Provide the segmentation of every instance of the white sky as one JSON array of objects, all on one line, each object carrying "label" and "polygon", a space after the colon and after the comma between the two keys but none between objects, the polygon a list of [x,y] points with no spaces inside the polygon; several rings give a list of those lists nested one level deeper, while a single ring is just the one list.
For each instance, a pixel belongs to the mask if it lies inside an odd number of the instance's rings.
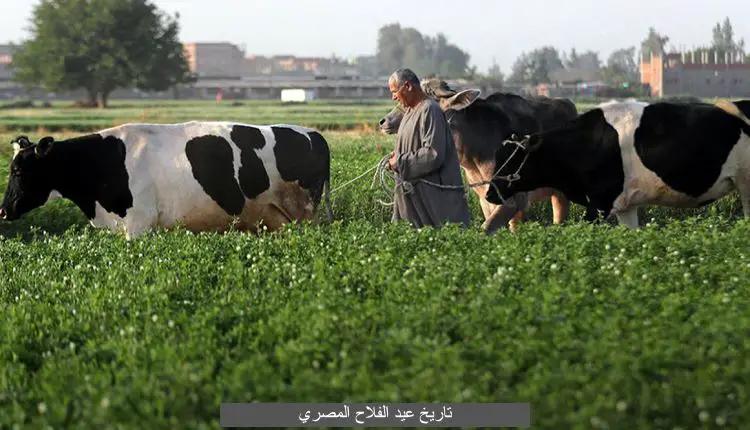
[{"label": "white sky", "polygon": [[[711,27],[729,15],[737,35],[750,43],[750,0],[635,0],[614,2],[603,0],[429,0],[383,0],[377,1],[335,0],[154,0],[158,6],[170,13],[180,12],[182,41],[229,41],[243,46],[248,54],[289,54],[309,56],[329,56],[334,53],[343,57],[375,53],[377,30],[383,25],[395,22],[414,27],[424,34],[445,33],[449,41],[471,54],[471,63],[485,72],[495,59],[506,74],[520,53],[544,45],[551,45],[567,51],[574,46],[578,51],[596,50],[603,62],[614,49],[639,45],[651,25],[670,38],[670,42],[679,49],[711,43]],[[35,0],[2,0],[0,7],[0,43],[20,41],[27,36],[28,20]]]}]

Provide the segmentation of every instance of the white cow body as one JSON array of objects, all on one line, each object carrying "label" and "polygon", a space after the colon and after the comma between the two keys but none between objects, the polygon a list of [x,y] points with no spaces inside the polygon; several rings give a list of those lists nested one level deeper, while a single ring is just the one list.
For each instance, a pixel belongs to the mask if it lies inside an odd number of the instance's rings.
[{"label": "white cow body", "polygon": [[638,227],[637,207],[647,205],[656,205],[676,207],[696,207],[724,196],[735,189],[735,185],[750,188],[750,136],[741,132],[739,140],[732,150],[721,168],[721,172],[709,190],[697,197],[673,189],[660,178],[657,173],[646,167],[634,147],[634,135],[639,125],[644,109],[649,104],[635,101],[611,102],[600,105],[607,121],[618,133],[625,177],[623,191],[614,202],[612,211],[622,223],[632,227]]}]

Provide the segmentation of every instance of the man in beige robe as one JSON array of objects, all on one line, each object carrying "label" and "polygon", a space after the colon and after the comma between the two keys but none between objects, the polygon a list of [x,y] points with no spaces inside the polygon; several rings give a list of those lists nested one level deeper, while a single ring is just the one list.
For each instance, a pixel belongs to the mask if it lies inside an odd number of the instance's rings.
[{"label": "man in beige robe", "polygon": [[431,226],[440,226],[446,223],[458,223],[468,227],[470,220],[470,213],[463,188],[450,189],[442,188],[425,182],[450,186],[462,186],[462,180],[459,163],[449,126],[437,102],[426,96],[422,90],[417,76],[410,69],[399,69],[391,75],[388,84],[394,100],[398,101],[405,110],[398,132],[396,147],[389,160],[389,166],[398,176],[400,180],[411,183],[414,189],[410,192],[406,189],[412,187],[397,186],[394,201],[393,221],[407,220],[416,227]]}]

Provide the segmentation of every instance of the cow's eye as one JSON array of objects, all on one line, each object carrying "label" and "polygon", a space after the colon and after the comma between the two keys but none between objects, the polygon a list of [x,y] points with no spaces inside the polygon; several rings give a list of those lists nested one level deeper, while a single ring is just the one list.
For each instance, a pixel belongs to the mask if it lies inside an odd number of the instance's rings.
[{"label": "cow's eye", "polygon": [[21,169],[15,168],[16,169],[11,169],[11,174],[14,176],[20,176],[21,174]]}]

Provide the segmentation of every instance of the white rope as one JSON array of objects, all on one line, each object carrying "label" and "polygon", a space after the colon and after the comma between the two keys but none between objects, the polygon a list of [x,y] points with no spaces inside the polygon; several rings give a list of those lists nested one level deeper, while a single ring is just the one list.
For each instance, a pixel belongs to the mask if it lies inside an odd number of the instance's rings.
[{"label": "white rope", "polygon": [[[331,194],[344,188],[354,182],[362,178],[374,170],[374,174],[371,188],[378,186],[385,196],[389,196],[389,200],[385,200],[378,198],[377,202],[384,206],[393,206],[394,204],[392,197],[400,186],[403,190],[403,194],[406,195],[414,192],[414,183],[400,179],[396,173],[390,169],[389,162],[390,155],[386,155],[374,166],[368,169],[358,176],[331,190]],[[502,145],[510,143],[516,145],[515,149],[502,165],[498,168],[490,179],[473,183],[458,185],[451,185],[441,184],[421,178],[414,180],[437,188],[449,190],[462,190],[466,192],[470,189],[486,185],[491,185],[495,190],[501,200],[505,205],[505,200],[494,181],[498,179],[507,181],[510,186],[514,182],[520,179],[520,171],[524,166],[528,158],[528,151],[525,155],[515,172],[509,175],[499,176],[500,173],[514,157],[519,150],[526,150],[525,146],[520,142],[512,140],[505,140]]]},{"label": "white rope", "polygon": [[367,175],[372,171],[378,168],[378,164],[368,169],[360,175],[338,186],[334,189],[329,192],[332,194],[346,187],[352,183],[353,183]]}]

